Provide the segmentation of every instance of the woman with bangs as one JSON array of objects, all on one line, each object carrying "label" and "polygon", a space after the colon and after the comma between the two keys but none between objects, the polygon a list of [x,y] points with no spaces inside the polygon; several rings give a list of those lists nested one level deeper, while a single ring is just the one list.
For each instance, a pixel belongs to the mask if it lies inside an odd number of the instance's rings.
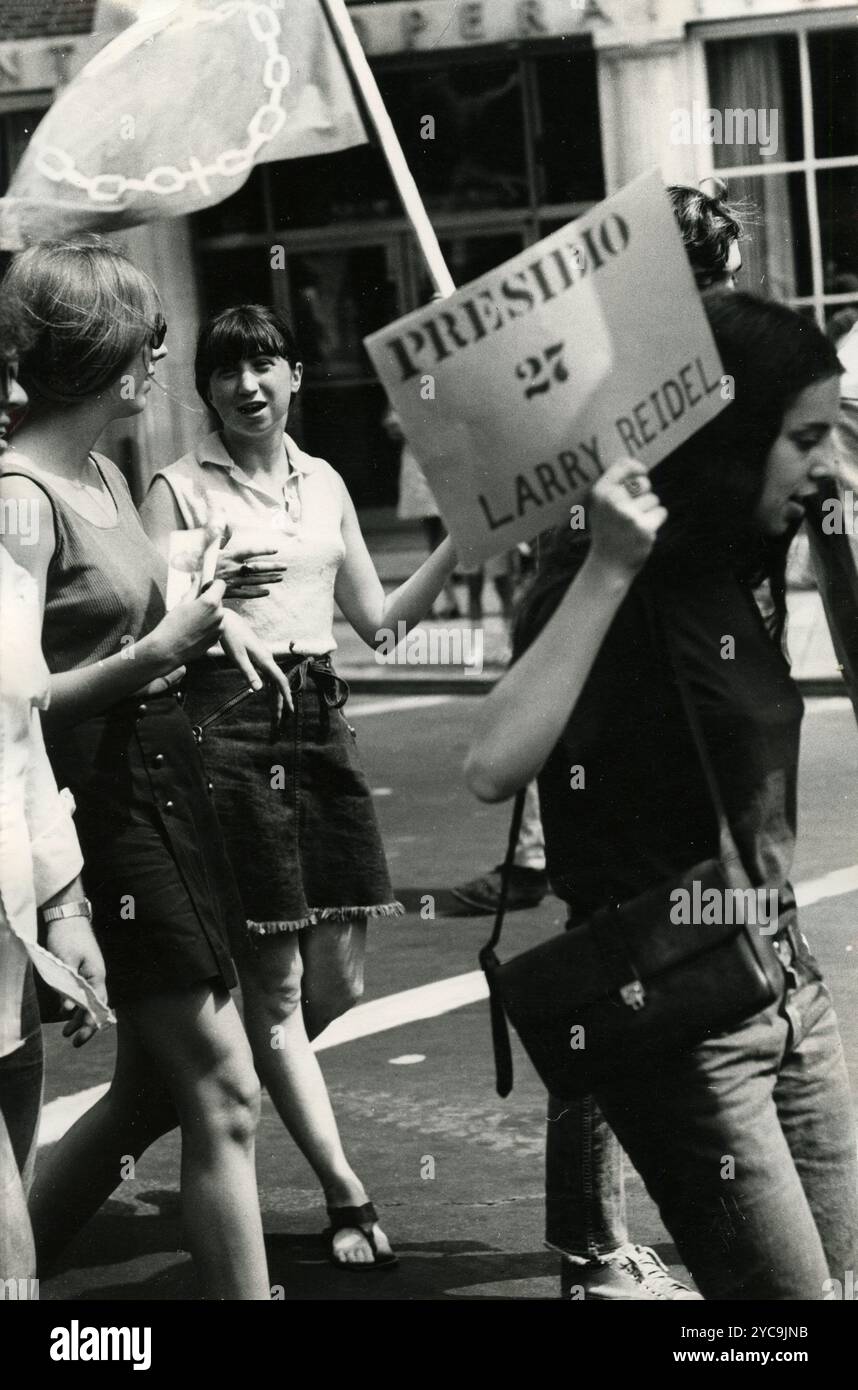
[{"label": "woman with bangs", "polygon": [[395,1258],[364,1187],[346,1158],[312,1039],[362,995],[367,918],[391,918],[403,912],[392,891],[371,797],[355,748],[354,733],[341,712],[349,691],[332,668],[334,602],[369,646],[376,647],[384,630],[408,629],[424,617],[454,568],[456,556],[449,537],[394,594],[385,595],[362,535],[354,505],[340,476],[325,460],[309,456],[285,433],[291,401],[301,384],[302,366],[290,327],[275,310],[244,304],[217,315],[201,330],[195,362],[196,389],[220,419],[220,428],[154,479],[141,513],[150,536],[164,547],[172,529],[202,526],[213,512],[225,515],[232,531],[220,573],[234,574],[235,552],[274,556],[241,566],[252,580],[256,568],[283,575],[264,598],[231,601],[255,632],[247,655],[255,662],[270,653],[291,683],[294,708],[273,731],[264,699],[241,699],[241,677],[216,651],[188,671],[188,712],[203,734],[202,750],[244,908],[246,930],[235,946],[248,1032],[257,1068],[284,1123],[321,1182],[329,1216],[329,1256],[338,1267],[361,1274],[393,1265]]},{"label": "woman with bangs", "polygon": [[108,1093],[57,1143],[37,1178],[31,1207],[37,1248],[42,1258],[62,1245],[118,1184],[123,1158],[138,1154],[179,1120],[182,1133],[182,1200],[184,1233],[206,1298],[262,1300],[270,1297],[254,1169],[259,1090],[241,1021],[228,991],[236,983],[227,938],[240,910],[197,749],[176,689],[186,663],[200,656],[224,632],[223,582],[167,614],[164,561],[146,537],[120,471],[92,448],[108,423],[144,411],[157,362],[165,355],[165,325],[155,287],[122,254],[94,240],[32,246],[14,259],[3,289],[34,335],[19,367],[32,407],[2,465],[0,496],[27,506],[39,519],[34,538],[5,538],[14,557],[38,584],[42,607],[44,652],[52,677],[52,702],[45,720],[46,743],[58,782],[74,792],[88,900],[73,907],[90,915],[106,962],[108,991],[118,1017],[116,1068]]}]

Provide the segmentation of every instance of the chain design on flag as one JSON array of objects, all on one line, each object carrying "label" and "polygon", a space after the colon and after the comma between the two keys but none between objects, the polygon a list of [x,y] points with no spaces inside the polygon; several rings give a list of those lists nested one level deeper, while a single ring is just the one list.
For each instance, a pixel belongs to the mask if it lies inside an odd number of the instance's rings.
[{"label": "chain design on flag", "polygon": [[121,174],[103,174],[88,176],[79,171],[69,153],[53,145],[43,145],[35,150],[35,164],[41,174],[55,183],[65,182],[87,193],[91,202],[104,205],[117,204],[126,192],[146,192],[165,197],[180,192],[189,184],[198,183],[205,196],[211,196],[210,179],[215,176],[232,178],[250,169],[259,150],[279,133],[287,119],[282,95],[291,78],[291,68],[288,58],[280,52],[277,41],[281,32],[281,25],[275,10],[283,9],[282,0],[273,0],[268,5],[253,0],[229,0],[211,11],[189,10],[170,26],[177,30],[186,30],[203,23],[223,23],[239,14],[245,14],[253,37],[267,50],[261,82],[268,94],[266,101],[255,111],[248,124],[248,142],[241,148],[227,149],[205,166],[195,155],[190,155],[186,171],[170,165],[155,166],[142,178],[127,177]]}]

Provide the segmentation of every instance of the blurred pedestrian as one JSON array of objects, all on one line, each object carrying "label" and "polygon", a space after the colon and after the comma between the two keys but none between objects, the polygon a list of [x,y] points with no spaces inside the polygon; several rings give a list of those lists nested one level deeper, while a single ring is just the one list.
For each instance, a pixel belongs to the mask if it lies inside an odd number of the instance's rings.
[{"label": "blurred pedestrian", "polygon": [[[36,1269],[35,1249],[26,1200],[34,1166],[42,1092],[43,1048],[33,963],[47,985],[64,989],[65,1036],[81,1047],[107,1018],[104,962],[92,932],[89,908],[80,878],[82,856],[72,820],[73,798],[59,792],[45,751],[40,718],[50,699],[50,679],[40,646],[39,594],[33,578],[13,561],[3,542],[11,532],[31,532],[16,509],[4,507],[0,541],[0,628],[4,650],[0,670],[0,990],[0,1285],[14,1280],[17,1298],[31,1297]],[[27,341],[27,329],[0,292],[0,456],[6,451],[10,411],[20,411],[28,401],[17,379],[18,351]]]},{"label": "blurred pedestrian", "polygon": [[[749,1017],[649,1066],[634,1055],[610,1058],[617,1080],[595,1082],[597,1104],[641,1175],[681,1256],[706,1299],[824,1299],[829,1277],[843,1281],[858,1258],[858,1160],[851,1092],[831,999],[799,925],[790,876],[795,840],[801,700],[783,655],[786,550],[808,502],[833,469],[831,438],[838,411],[840,365],[830,344],[814,325],[788,308],[726,293],[707,300],[707,312],[724,369],[736,382],[735,400],[648,475],[639,460],[619,461],[594,486],[584,543],[563,537],[523,613],[518,659],[486,701],[467,768],[470,786],[484,800],[500,800],[538,772],[551,885],[568,903],[573,927],[610,902],[621,905],[719,855],[719,830],[711,792],[680,696],[675,666],[681,666],[744,873],[755,890],[776,895],[776,931],[771,935],[781,977],[776,1001]],[[582,1283],[584,1256],[610,1253],[580,1246],[563,1264],[566,1289]],[[762,577],[768,578],[773,608],[765,623],[752,596]],[[572,1201],[557,1211],[555,1240],[583,1208]],[[587,792],[569,789],[569,765],[587,765]],[[733,634],[738,660],[721,660],[723,633]],[[663,625],[678,656],[667,661],[658,628]],[[603,1229],[582,1227],[579,1240],[603,1240]],[[591,1101],[570,1102],[585,1126]],[[725,1199],[724,1155],[735,1161]],[[599,1194],[609,1215],[617,1193]],[[592,1180],[585,1159],[581,1176],[585,1194]]]},{"label": "blurred pedestrian", "polygon": [[120,471],[92,448],[110,421],[144,412],[157,363],[165,354],[166,327],[156,289],[123,255],[93,239],[35,246],[14,259],[3,287],[34,333],[21,362],[21,376],[30,397],[30,412],[2,466],[3,505],[27,509],[38,521],[30,538],[6,538],[15,557],[37,583],[43,607],[43,645],[53,684],[45,738],[56,776],[75,794],[87,892],[93,901],[95,931],[106,960],[108,991],[118,1016],[117,1061],[110,1089],[54,1146],[33,1187],[32,1218],[40,1260],[59,1248],[120,1182],[121,1164],[179,1121],[182,1132],[182,1199],[184,1231],[205,1297],[268,1300],[270,1295],[253,1167],[259,1090],[246,1037],[229,991],[235,982],[227,933],[238,904],[197,748],[176,694],[184,663],[207,649],[224,627],[221,581],[194,600],[165,613],[163,560],[147,539]]}]

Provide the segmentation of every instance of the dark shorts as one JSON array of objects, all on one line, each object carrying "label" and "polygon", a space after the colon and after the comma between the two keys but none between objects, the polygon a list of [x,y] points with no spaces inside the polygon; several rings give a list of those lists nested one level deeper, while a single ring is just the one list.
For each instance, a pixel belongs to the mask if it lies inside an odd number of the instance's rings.
[{"label": "dark shorts", "polygon": [[[404,911],[393,895],[369,786],[359,764],[354,733],[338,706],[348,697],[348,686],[335,675],[329,658],[295,658],[281,662],[293,685],[294,715],[286,714],[279,732],[273,733],[268,691],[246,698],[204,727],[201,748],[206,769],[214,784],[215,803],[238,884],[248,928],[256,934],[296,930],[321,921],[399,915]],[[186,712],[197,726],[247,684],[239,672],[228,663],[209,659],[190,668],[186,682]]]},{"label": "dark shorts", "polygon": [[48,749],[59,785],[71,787],[77,803],[75,821],[84,857],[84,885],[93,905],[94,930],[106,961],[108,995],[114,1004],[210,980],[231,988],[237,983],[228,941],[243,917],[200,756],[187,719],[174,694],[123,702],[109,711],[48,738]]}]

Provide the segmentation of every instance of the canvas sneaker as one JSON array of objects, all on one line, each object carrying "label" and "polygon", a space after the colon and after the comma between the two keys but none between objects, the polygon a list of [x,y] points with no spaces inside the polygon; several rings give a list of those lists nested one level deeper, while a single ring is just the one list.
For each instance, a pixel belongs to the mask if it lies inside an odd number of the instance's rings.
[{"label": "canvas sneaker", "polygon": [[583,1299],[592,1301],[665,1300],[703,1301],[701,1295],[671,1276],[667,1268],[652,1248],[630,1243],[601,1258],[579,1263],[564,1258],[561,1275],[561,1295],[562,1299],[579,1298],[583,1289]]}]

